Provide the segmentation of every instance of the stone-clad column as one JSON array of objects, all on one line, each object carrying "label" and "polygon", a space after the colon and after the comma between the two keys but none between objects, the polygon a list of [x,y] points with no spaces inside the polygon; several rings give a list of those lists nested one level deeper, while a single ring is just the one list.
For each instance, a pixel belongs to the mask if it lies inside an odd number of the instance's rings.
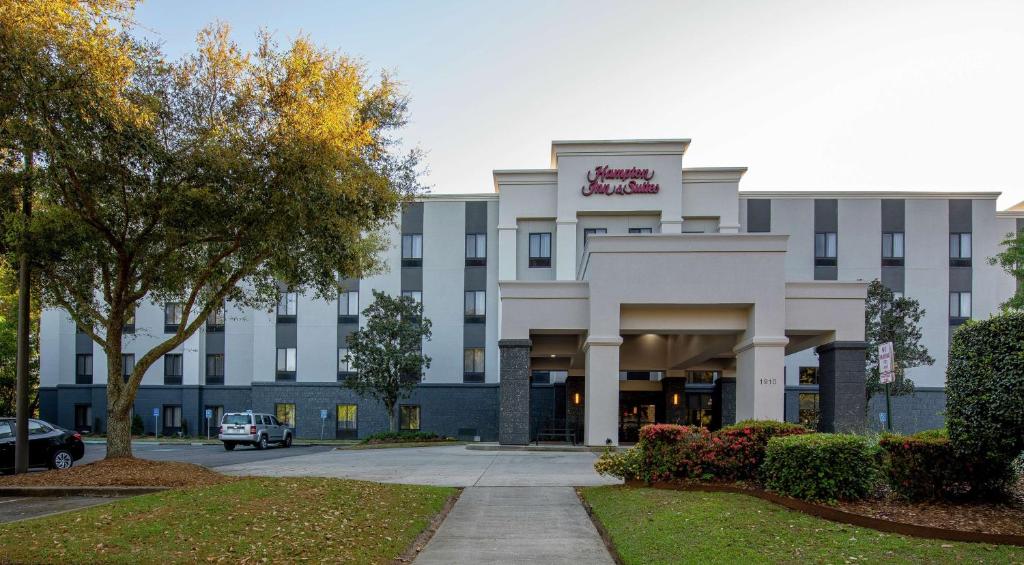
[{"label": "stone-clad column", "polygon": [[818,374],[819,386],[820,430],[826,432],[853,432],[862,430],[865,425],[865,372],[866,360],[865,343],[860,341],[837,341],[820,346],[816,350],[819,357],[819,367]]},{"label": "stone-clad column", "polygon": [[529,357],[531,342],[527,339],[508,339],[499,341],[500,361],[500,395],[499,444],[526,445],[530,440],[530,361]]}]

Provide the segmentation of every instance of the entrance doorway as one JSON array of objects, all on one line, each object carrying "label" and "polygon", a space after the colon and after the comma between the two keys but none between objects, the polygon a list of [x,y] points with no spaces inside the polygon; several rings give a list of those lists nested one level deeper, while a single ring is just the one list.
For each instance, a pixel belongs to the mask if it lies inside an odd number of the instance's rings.
[{"label": "entrance doorway", "polygon": [[620,391],[619,406],[619,443],[634,443],[638,440],[640,428],[646,425],[665,421],[663,392],[657,391]]}]

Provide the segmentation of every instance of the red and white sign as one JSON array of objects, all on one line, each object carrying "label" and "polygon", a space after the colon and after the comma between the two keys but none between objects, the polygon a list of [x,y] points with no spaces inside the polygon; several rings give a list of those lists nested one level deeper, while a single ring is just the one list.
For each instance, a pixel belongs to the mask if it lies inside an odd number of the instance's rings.
[{"label": "red and white sign", "polygon": [[880,382],[883,384],[888,384],[894,382],[894,375],[893,366],[894,358],[893,345],[890,341],[879,345],[879,360]]},{"label": "red and white sign", "polygon": [[652,169],[632,167],[628,168],[613,168],[607,164],[596,167],[586,175],[588,183],[581,188],[582,195],[586,197],[597,194],[608,195],[656,194],[660,191],[660,184],[649,182],[655,177]]}]

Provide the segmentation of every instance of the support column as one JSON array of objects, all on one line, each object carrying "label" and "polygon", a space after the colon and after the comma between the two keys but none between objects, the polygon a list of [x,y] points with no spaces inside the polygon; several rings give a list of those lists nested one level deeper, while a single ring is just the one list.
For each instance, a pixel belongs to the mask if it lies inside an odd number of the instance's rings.
[{"label": "support column", "polygon": [[622,337],[588,338],[584,346],[586,358],[585,397],[585,445],[592,446],[618,445],[619,377],[619,348],[622,342]]},{"label": "support column", "polygon": [[818,374],[819,386],[820,430],[826,432],[854,432],[863,430],[865,426],[865,389],[866,343],[861,341],[838,341],[819,346],[816,350],[819,356],[819,367]]},{"label": "support column", "polygon": [[784,369],[785,347],[789,340],[784,337],[756,337],[740,343],[734,350],[737,356],[736,401],[736,420],[740,421],[750,419],[771,420],[784,421],[785,384]]},{"label": "support column", "polygon": [[499,444],[526,445],[530,440],[530,361],[529,357],[531,342],[527,339],[507,339],[499,341],[500,372]]},{"label": "support column", "polygon": [[577,266],[579,259],[577,255],[577,238],[576,234],[577,224],[576,220],[558,220],[556,224],[555,247],[555,266],[556,280],[577,280]]}]

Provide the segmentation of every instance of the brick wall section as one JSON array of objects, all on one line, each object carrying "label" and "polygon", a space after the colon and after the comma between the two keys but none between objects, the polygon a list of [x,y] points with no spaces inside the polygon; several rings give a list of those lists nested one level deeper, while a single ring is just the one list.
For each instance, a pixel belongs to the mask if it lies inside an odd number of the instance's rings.
[{"label": "brick wall section", "polygon": [[[946,395],[944,388],[926,387],[919,388],[911,395],[892,397],[893,425],[893,430],[900,433],[909,434],[925,430],[940,428],[945,426]],[[869,406],[867,416],[867,423],[868,429],[881,431],[885,427],[880,423],[879,414],[885,411],[885,398],[883,393],[872,396]]]},{"label": "brick wall section", "polygon": [[555,417],[555,390],[554,385],[548,384],[532,384],[530,390],[531,432],[531,441],[535,436],[543,428],[547,421]]},{"label": "brick wall section", "polygon": [[[583,376],[569,376],[566,380],[566,415],[567,425],[576,432],[577,440],[582,441],[584,429],[585,401],[585,382]],[[574,404],[574,395],[578,393],[581,399],[579,404]]]},{"label": "brick wall section", "polygon": [[712,393],[713,397],[713,402],[721,409],[712,411],[715,416],[711,427],[716,428],[730,425],[736,423],[736,383],[735,378],[720,377],[716,382]]},{"label": "brick wall section", "polygon": [[820,346],[816,350],[819,356],[819,386],[820,430],[827,432],[856,432],[864,429],[865,397],[865,370],[866,358],[864,342],[838,341]]},{"label": "brick wall section", "polygon": [[501,444],[524,445],[530,442],[530,364],[529,355],[531,344],[529,340],[499,340],[500,368],[500,416],[498,440]]}]

